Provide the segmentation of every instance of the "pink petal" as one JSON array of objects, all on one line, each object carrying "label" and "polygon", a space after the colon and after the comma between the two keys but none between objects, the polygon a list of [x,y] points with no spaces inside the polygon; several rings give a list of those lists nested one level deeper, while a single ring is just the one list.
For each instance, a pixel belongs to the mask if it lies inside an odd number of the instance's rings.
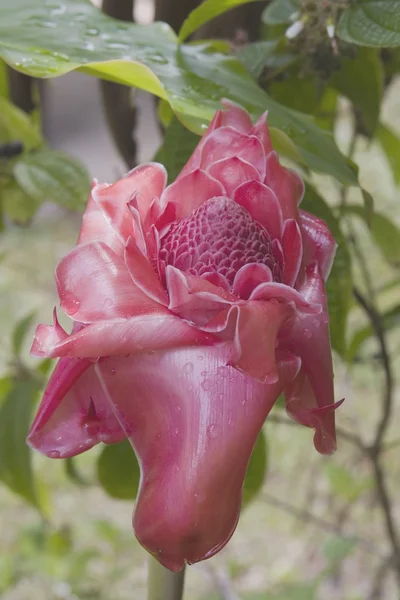
[{"label": "pink petal", "polygon": [[56,308],[53,309],[53,325],[50,326],[42,324],[38,325],[35,334],[31,350],[31,355],[37,357],[42,357],[47,356],[50,348],[66,339],[68,336],[67,332],[63,329],[59,323],[57,316]]},{"label": "pink petal", "polygon": [[168,297],[160,281],[153,268],[145,256],[140,251],[133,239],[129,237],[125,252],[125,263],[135,286],[147,295],[151,299],[165,306],[168,304]]},{"label": "pink petal", "polygon": [[86,323],[99,320],[127,318],[135,314],[157,310],[158,305],[134,284],[124,261],[107,246],[103,243],[97,242],[76,247],[70,254],[61,260],[56,270],[56,281],[62,309],[75,320]]},{"label": "pink petal", "polygon": [[228,196],[232,197],[235,190],[238,186],[247,181],[256,180],[256,181],[260,179],[259,173],[254,166],[238,157],[234,156],[235,157],[226,158],[213,163],[208,169],[208,173],[222,184],[225,189]]},{"label": "pink petal", "polygon": [[278,333],[282,325],[293,314],[289,305],[276,302],[254,302],[250,301],[239,307],[232,307],[231,313],[237,309],[237,318],[233,349],[230,362],[235,367],[246,374],[262,382],[271,384],[276,382],[278,378],[275,355],[275,350]]},{"label": "pink petal", "polygon": [[194,170],[199,169],[201,164],[202,151],[205,144],[210,134],[216,129],[221,126],[223,115],[222,117],[224,111],[220,110],[215,113],[215,114],[206,131],[203,136],[199,138],[199,142],[190,158],[186,164],[177,178],[177,180],[187,175]]},{"label": "pink petal", "polygon": [[283,387],[294,378],[299,368],[299,360],[285,354],[278,358],[279,381],[273,385],[266,385],[251,379],[226,365],[229,355],[229,345],[210,348],[185,349],[122,359],[116,358],[96,366],[106,392],[126,433],[130,438],[141,465],[141,483],[132,525],[140,543],[165,566],[174,571],[182,569],[185,563],[193,563],[214,555],[227,543],[237,525],[241,504],[241,492],[246,469],[255,441],[267,415]]},{"label": "pink petal", "polygon": [[106,218],[103,212],[95,201],[92,194],[93,189],[97,187],[97,182],[95,179],[92,184],[92,190],[84,213],[82,218],[82,222],[78,240],[78,244],[83,244],[92,242],[101,241],[105,243],[117,253],[121,256],[123,254],[124,248],[121,240]]},{"label": "pink petal", "polygon": [[207,170],[214,162],[233,157],[238,157],[254,166],[260,173],[259,179],[264,177],[265,169],[265,157],[264,150],[260,141],[257,137],[243,134],[231,127],[223,127],[217,129],[208,136],[202,149],[201,168]]},{"label": "pink petal", "polygon": [[273,239],[276,238],[281,239],[283,223],[282,216],[282,212],[275,193],[269,188],[257,180],[248,181],[237,187],[234,193],[233,198],[236,202],[242,206],[250,213],[254,220],[258,221],[269,233]]},{"label": "pink petal", "polygon": [[[185,217],[192,215],[195,210],[202,204],[212,197],[225,195],[225,190],[219,181],[213,178],[204,171],[197,169],[187,175],[180,178],[166,188],[160,199],[161,206],[165,209],[173,204],[173,216],[174,220],[180,220]],[[160,229],[160,223],[156,224]],[[163,215],[159,218],[163,220]]]},{"label": "pink petal", "polygon": [[267,123],[267,119],[268,111],[267,111],[261,115],[253,127],[249,132],[249,135],[253,135],[257,137],[261,142],[263,146],[265,154],[270,153],[273,149],[268,128]]},{"label": "pink petal", "polygon": [[283,167],[280,163],[276,152],[270,152],[266,158],[266,173],[264,183],[274,191],[279,201],[284,219],[293,218],[297,220],[298,214],[298,206],[304,194],[304,183],[298,174]]},{"label": "pink petal", "polygon": [[233,287],[233,293],[244,300],[248,299],[255,288],[262,283],[271,282],[273,278],[270,268],[263,264],[251,263],[245,265],[239,269],[235,276]]},{"label": "pink petal", "polygon": [[322,274],[325,280],[328,278],[335,254],[337,245],[327,225],[324,221],[305,211],[300,210],[300,223],[303,236],[304,250],[304,264],[307,265],[312,262],[317,261]]},{"label": "pink petal", "polygon": [[127,319],[93,323],[51,347],[47,348],[47,356],[54,357],[64,357],[91,358],[143,353],[158,350],[186,346],[206,345],[215,343],[215,337],[199,330],[173,315],[158,305],[160,309],[157,313],[147,314],[141,314]]},{"label": "pink petal", "polygon": [[306,313],[317,314],[321,313],[322,307],[319,302],[310,302],[304,298],[302,294],[287,285],[275,282],[269,282],[258,285],[252,292],[249,299],[256,301],[263,301],[276,300],[292,304],[297,308]]},{"label": "pink petal", "polygon": [[126,437],[115,416],[110,405],[105,396],[95,372],[93,362],[87,359],[80,360],[76,359],[62,358],[58,363],[48,383],[36,417],[31,427],[27,440],[30,446],[53,458],[65,458],[84,452],[99,442],[112,443],[120,441]]},{"label": "pink petal", "polygon": [[284,256],[284,283],[289,286],[293,286],[297,279],[302,262],[303,254],[303,250],[302,239],[299,226],[294,219],[289,219],[285,221],[282,239],[282,245]]},{"label": "pink petal", "polygon": [[222,111],[221,116],[221,126],[228,126],[244,134],[248,134],[252,127],[252,122],[249,113],[244,109],[238,105],[228,99],[222,99],[221,103],[227,110]]}]

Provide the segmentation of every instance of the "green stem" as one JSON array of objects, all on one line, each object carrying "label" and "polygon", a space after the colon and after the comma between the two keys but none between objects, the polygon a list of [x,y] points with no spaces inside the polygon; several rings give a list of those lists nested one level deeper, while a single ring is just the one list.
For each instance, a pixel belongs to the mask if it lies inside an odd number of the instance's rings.
[{"label": "green stem", "polygon": [[182,600],[183,594],[185,570],[184,569],[177,573],[170,571],[161,565],[153,558],[149,556],[148,571],[148,600]]}]

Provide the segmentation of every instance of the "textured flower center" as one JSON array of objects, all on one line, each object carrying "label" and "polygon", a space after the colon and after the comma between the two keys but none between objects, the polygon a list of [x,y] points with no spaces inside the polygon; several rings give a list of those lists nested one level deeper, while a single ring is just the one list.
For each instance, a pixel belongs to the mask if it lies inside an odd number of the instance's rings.
[{"label": "textured flower center", "polygon": [[204,203],[190,216],[171,226],[162,239],[159,257],[167,265],[171,265],[184,272],[199,276],[205,276],[216,273],[224,276],[231,286],[238,270],[243,266],[250,263],[260,263],[269,267],[275,280],[281,281],[281,267],[273,253],[270,236],[264,227],[252,218],[248,211],[231,199],[224,197],[215,197]]}]

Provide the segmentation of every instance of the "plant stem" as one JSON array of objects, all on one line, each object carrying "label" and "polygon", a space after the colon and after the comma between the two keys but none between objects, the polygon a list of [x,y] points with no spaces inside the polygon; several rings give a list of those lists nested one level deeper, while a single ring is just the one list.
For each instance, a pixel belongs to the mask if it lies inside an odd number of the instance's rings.
[{"label": "plant stem", "polygon": [[183,596],[185,569],[179,572],[172,572],[161,565],[153,558],[149,556],[148,571],[148,600],[182,600]]}]

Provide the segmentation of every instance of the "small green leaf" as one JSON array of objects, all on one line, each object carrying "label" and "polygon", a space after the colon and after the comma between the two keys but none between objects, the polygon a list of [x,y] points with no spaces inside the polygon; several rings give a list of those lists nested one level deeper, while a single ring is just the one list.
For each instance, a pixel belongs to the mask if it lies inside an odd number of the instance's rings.
[{"label": "small green leaf", "polygon": [[[352,337],[347,350],[346,359],[349,363],[353,362],[364,342],[374,336],[375,332],[371,325],[368,325],[357,330]],[[382,313],[381,314],[381,320],[386,331],[390,332],[394,330],[395,328],[400,326],[400,305],[397,305]]]},{"label": "small green leaf", "polygon": [[324,470],[329,482],[332,492],[339,498],[348,502],[353,502],[363,494],[367,490],[373,486],[373,480],[369,477],[356,477],[344,467],[331,461],[325,464]]},{"label": "small green leaf", "polygon": [[267,472],[268,466],[268,451],[266,438],[263,430],[261,430],[253,450],[247,470],[243,488],[243,495],[242,502],[243,506],[247,505],[254,499],[261,489],[263,485]]},{"label": "small green leaf", "polygon": [[80,162],[59,151],[51,150],[44,150],[25,155],[15,162],[13,170],[14,175],[20,187],[32,198],[37,201],[51,201],[71,210],[83,210],[90,188],[90,184],[87,172]]},{"label": "small green leaf", "polygon": [[31,119],[26,113],[15,106],[0,94],[0,142],[9,142],[20,141],[23,145],[25,150],[29,150],[37,148],[43,145],[43,140],[37,126],[33,123]]},{"label": "small green leaf", "polygon": [[392,130],[387,126],[380,122],[376,136],[385,154],[392,171],[393,178],[396,184],[400,186],[400,137]]},{"label": "small green leaf", "polygon": [[182,42],[188,37],[197,29],[214,18],[238,6],[253,2],[256,0],[218,0],[218,3],[214,0],[204,0],[198,7],[191,11],[189,15],[183,23],[178,36],[179,41]]},{"label": "small green leaf", "polygon": [[41,507],[31,462],[31,453],[26,443],[26,437],[28,433],[32,410],[39,388],[38,383],[33,380],[26,380],[20,379],[14,383],[1,405],[0,412],[0,479],[14,492],[18,494],[37,508]]},{"label": "small green leaf", "polygon": [[261,75],[265,68],[274,71],[284,69],[291,65],[296,59],[296,55],[290,52],[282,46],[280,40],[269,40],[267,41],[261,41],[247,44],[236,52],[236,56],[245,67],[247,71],[257,78]]},{"label": "small green leaf", "polygon": [[326,541],[323,546],[323,553],[327,561],[336,565],[344,560],[349,556],[350,556],[357,546],[357,541],[345,538],[338,536],[331,536]]},{"label": "small green leaf", "polygon": [[383,94],[384,74],[383,66],[378,51],[372,48],[358,48],[355,58],[342,58],[341,68],[331,78],[330,83],[339,93],[348,98],[359,112],[363,128],[372,137],[378,124],[381,103]]},{"label": "small green leaf", "polygon": [[301,207],[326,221],[338,245],[334,262],[327,283],[328,306],[330,317],[330,329],[332,346],[341,356],[345,356],[346,350],[346,335],[348,314],[352,303],[352,284],[351,259],[346,240],[340,228],[339,222],[332,212],[331,208],[325,202],[308,183],[306,189],[305,196],[302,202]]},{"label": "small green leaf", "polygon": [[345,10],[340,19],[336,31],[336,35],[342,39],[348,42],[365,46],[380,47],[392,47],[400,45],[400,21],[399,4],[398,0],[354,0],[349,7]]},{"label": "small green leaf", "polygon": [[174,117],[171,121],[166,132],[163,143],[153,160],[163,164],[167,170],[168,176],[168,181],[172,183],[185,165],[193,151],[199,142],[199,137],[187,129]]},{"label": "small green leaf", "polygon": [[133,450],[128,440],[126,440],[117,444],[107,445],[103,450],[98,460],[97,467],[98,478],[101,485],[110,496],[121,499],[135,499],[137,495],[140,478],[140,471],[138,463]]},{"label": "small green leaf", "polygon": [[21,352],[22,345],[24,341],[28,331],[32,324],[33,320],[35,316],[35,313],[30,313],[18,322],[15,327],[12,336],[12,346],[13,352],[15,356],[19,356]]},{"label": "small green leaf", "polygon": [[389,264],[396,267],[400,267],[400,230],[395,223],[386,216],[377,212],[373,212],[369,224],[363,207],[355,205],[348,205],[343,209],[346,214],[357,216],[370,225],[369,229],[372,237],[375,243],[379,248]]},{"label": "small green leaf", "polygon": [[42,199],[38,198],[33,198],[22,189],[13,178],[11,181],[0,188],[0,198],[5,215],[12,221],[20,225],[25,225],[30,222],[39,207],[41,203]]},{"label": "small green leaf", "polygon": [[300,0],[272,0],[265,9],[262,15],[262,21],[268,25],[277,25],[290,23],[292,16],[296,14],[300,7]]}]

